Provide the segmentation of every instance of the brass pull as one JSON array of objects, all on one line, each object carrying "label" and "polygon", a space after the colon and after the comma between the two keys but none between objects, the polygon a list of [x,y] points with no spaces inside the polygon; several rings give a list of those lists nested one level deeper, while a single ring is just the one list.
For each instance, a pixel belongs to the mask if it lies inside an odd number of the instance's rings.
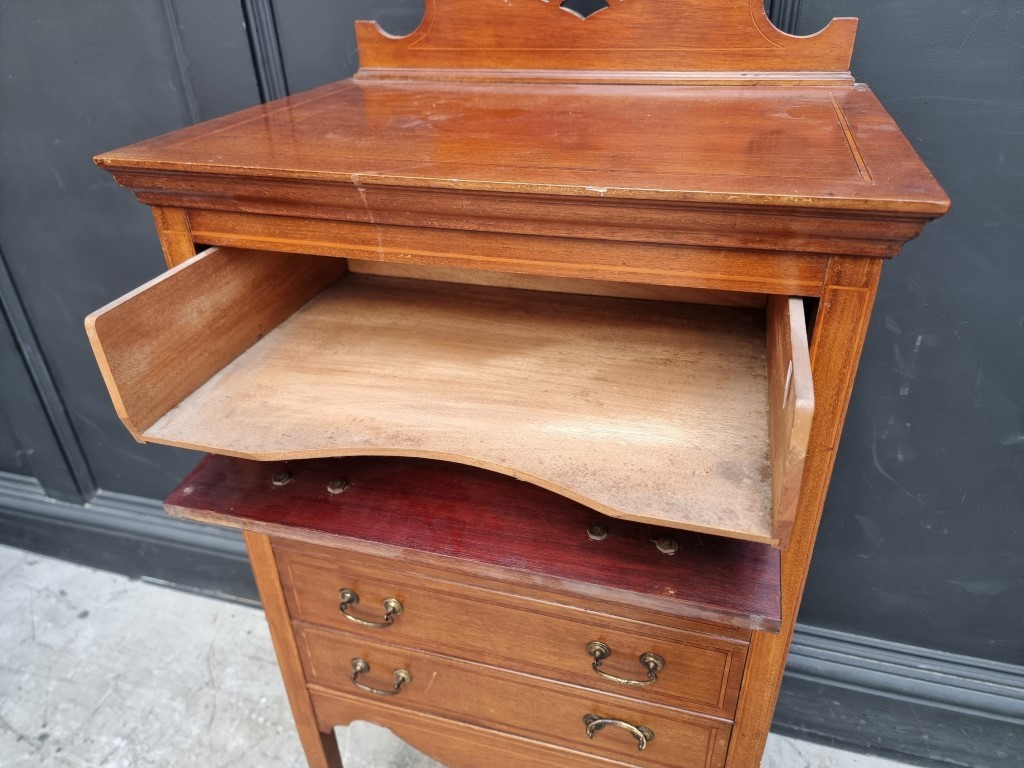
[{"label": "brass pull", "polygon": [[587,651],[594,659],[592,666],[593,670],[603,677],[614,682],[624,685],[638,687],[648,686],[658,681],[657,673],[663,669],[665,664],[663,657],[653,652],[643,653],[639,658],[640,663],[647,668],[647,680],[638,680],[621,678],[607,673],[600,668],[602,661],[611,656],[611,649],[605,643],[598,641],[593,641],[587,644]]},{"label": "brass pull", "polygon": [[394,696],[400,693],[403,685],[411,683],[412,677],[410,673],[404,669],[398,669],[394,670],[393,674],[395,682],[393,688],[389,690],[378,689],[360,682],[358,680],[359,675],[370,672],[370,666],[366,661],[360,658],[354,658],[351,663],[353,671],[350,679],[353,684],[360,689],[377,695],[386,696]]},{"label": "brass pull", "polygon": [[604,718],[588,714],[583,718],[588,738],[593,739],[595,733],[609,725],[615,726],[627,730],[636,738],[638,745],[638,750],[643,751],[649,742],[654,739],[654,731],[644,726],[637,726],[621,720],[608,718]]},{"label": "brass pull", "polygon": [[402,613],[404,608],[401,602],[395,598],[389,597],[383,601],[384,613],[383,622],[378,622],[360,618],[348,612],[349,607],[358,604],[360,599],[357,593],[353,590],[345,588],[339,591],[339,610],[347,619],[358,624],[369,627],[381,628],[391,626],[394,622],[394,617]]}]

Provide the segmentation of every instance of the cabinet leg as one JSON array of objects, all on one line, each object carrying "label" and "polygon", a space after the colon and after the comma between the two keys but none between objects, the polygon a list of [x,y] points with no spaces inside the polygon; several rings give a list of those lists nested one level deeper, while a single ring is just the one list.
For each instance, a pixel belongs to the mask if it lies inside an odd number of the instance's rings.
[{"label": "cabinet leg", "polygon": [[[320,732],[320,747],[324,760],[323,764],[329,768],[343,768],[340,750],[334,731],[326,732],[328,733]],[[314,757],[319,759],[319,755],[311,756],[307,749],[307,759],[310,763],[311,768],[315,765]]]},{"label": "cabinet leg", "polygon": [[333,730],[325,732],[319,726],[307,687],[307,683],[296,643],[275,557],[268,536],[246,530],[244,534],[252,567],[265,612],[299,737],[311,768],[342,768],[341,755]]}]

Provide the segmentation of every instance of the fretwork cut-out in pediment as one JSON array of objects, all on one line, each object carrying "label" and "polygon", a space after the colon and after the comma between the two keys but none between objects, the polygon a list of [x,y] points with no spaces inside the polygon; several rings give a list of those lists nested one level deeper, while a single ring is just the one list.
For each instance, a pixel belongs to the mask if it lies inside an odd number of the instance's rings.
[{"label": "fretwork cut-out in pediment", "polygon": [[609,3],[605,0],[562,0],[559,7],[564,10],[584,20],[601,11],[609,8]]},{"label": "fretwork cut-out in pediment", "polygon": [[639,82],[744,80],[750,82],[788,81],[853,82],[848,73],[857,21],[853,19],[837,19],[815,35],[799,37],[780,32],[768,19],[762,0],[426,0],[425,15],[419,27],[406,37],[394,37],[382,32],[375,22],[357,22],[362,78],[423,77],[434,79],[510,79],[534,81]]}]

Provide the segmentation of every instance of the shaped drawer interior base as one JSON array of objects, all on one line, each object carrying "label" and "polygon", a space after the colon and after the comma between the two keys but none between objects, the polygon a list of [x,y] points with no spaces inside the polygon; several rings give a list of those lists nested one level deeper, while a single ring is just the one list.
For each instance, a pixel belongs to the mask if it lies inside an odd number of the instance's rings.
[{"label": "shaped drawer interior base", "polygon": [[[222,249],[208,251],[89,318],[87,325],[108,384],[126,424],[142,440],[261,460],[353,455],[417,456],[469,464],[528,480],[614,517],[779,544],[780,498],[795,505],[796,493],[773,492],[772,482],[798,484],[802,453],[796,422],[809,424],[811,402],[792,393],[809,390],[809,366],[790,362],[807,353],[799,301],[770,296],[765,310],[544,292],[346,273],[341,259]],[[769,430],[774,413],[780,418],[778,430]],[[789,471],[773,465],[776,453]]]}]

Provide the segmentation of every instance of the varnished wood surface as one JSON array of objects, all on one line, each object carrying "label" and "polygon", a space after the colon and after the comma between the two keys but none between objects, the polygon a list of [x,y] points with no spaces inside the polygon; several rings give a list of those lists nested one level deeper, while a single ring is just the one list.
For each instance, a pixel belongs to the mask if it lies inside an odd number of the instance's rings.
[{"label": "varnished wood surface", "polygon": [[[660,555],[650,541],[664,532],[639,524],[613,520],[544,489],[480,469],[421,460],[359,457],[270,464],[213,456],[206,458],[167,499],[168,511],[180,517],[258,530],[392,558],[408,569],[425,560],[521,585],[524,595],[543,588],[565,596],[585,598],[593,610],[615,614],[617,606],[741,627],[771,629],[778,621],[779,551],[765,545],[683,532],[673,533],[680,549],[676,555]],[[287,467],[294,479],[285,486],[273,486],[270,475]],[[609,537],[592,542],[586,530],[592,524],[606,524]],[[329,481],[346,477],[351,484],[342,494],[328,494]]]},{"label": "varnished wood surface", "polygon": [[945,212],[949,201],[869,89],[861,85],[845,88],[769,88],[408,83],[364,83],[345,81],[98,156],[97,161],[104,168],[158,171],[166,175],[216,174],[226,197],[233,178],[242,186],[266,180],[329,181],[361,198],[373,187],[389,186],[554,196],[588,200],[623,199],[683,203],[716,203],[851,211],[889,211],[924,220]]},{"label": "varnished wood surface", "polygon": [[561,293],[742,307],[765,308],[766,296],[748,292],[703,290],[671,286],[566,278],[552,278],[544,276],[459,268],[433,267],[404,263],[349,259],[348,268],[350,273],[488,286]]},{"label": "varnished wood surface", "polygon": [[245,539],[254,575],[266,615],[280,668],[300,739],[310,768],[342,768],[340,753],[331,726],[320,730],[308,690],[299,650],[293,631],[271,543],[267,536],[246,530]]},{"label": "varnished wood surface", "polygon": [[[650,535],[606,519],[611,535],[603,543],[583,540],[579,527],[602,518],[564,499],[530,502],[509,478],[488,475],[486,498],[473,497],[473,512],[451,500],[451,479],[424,478],[389,499],[403,515],[403,533],[384,529],[379,500],[403,486],[403,472],[374,474],[378,501],[369,505],[360,483],[332,498],[323,489],[330,474],[363,468],[362,459],[300,465],[322,490],[312,493],[298,475],[284,488],[266,488],[267,467],[218,458],[203,465],[172,501],[174,513],[324,543],[357,557],[387,557],[402,572],[419,574],[427,563],[474,586],[520,578],[524,600],[577,595],[588,611],[602,598],[644,622],[675,614],[743,626],[782,626],[782,635],[752,634],[727,768],[756,768],[763,750],[877,279],[879,263],[948,207],[948,200],[874,96],[846,75],[855,23],[846,19],[808,41],[790,38],[765,25],[761,0],[644,0],[616,3],[587,20],[573,18],[556,4],[513,0],[428,0],[426,22],[410,37],[387,41],[369,24],[359,28],[364,68],[357,82],[340,83],[101,156],[98,161],[155,210],[168,264],[180,263],[197,242],[435,266],[765,294],[822,296],[812,364],[819,403],[782,576],[783,609],[778,606],[779,554],[766,547],[682,533],[674,571],[650,552]],[[494,748],[488,766],[583,765],[575,753],[421,713],[410,715],[391,702],[312,689],[320,728],[303,711],[299,727],[316,766],[334,758],[317,750],[332,725],[367,713],[457,768],[481,765],[480,749]],[[771,391],[787,407],[772,433],[773,454],[788,457],[789,438],[803,430],[776,364]],[[790,509],[786,481],[799,473],[795,463],[774,463],[776,511]],[[293,646],[282,660],[291,693],[304,684]],[[272,627],[283,637],[286,611],[278,582]],[[211,466],[249,482],[248,488],[209,474]],[[560,537],[549,538],[553,520],[571,521]],[[485,477],[466,467],[454,469],[458,477]],[[273,583],[264,557],[260,584]],[[507,522],[528,519],[525,533]],[[507,502],[489,504],[491,490]]]},{"label": "varnished wood surface", "polygon": [[783,556],[783,628],[779,634],[753,633],[729,756],[728,768],[759,768],[784,672],[786,660],[813,553],[814,545],[845,416],[878,285],[882,262],[840,257],[830,264],[828,284],[820,305],[810,351],[817,404],[812,425],[801,493],[789,546]]},{"label": "varnished wood surface", "polygon": [[768,368],[770,409],[769,441],[771,454],[773,529],[783,549],[787,546],[796,514],[814,409],[814,388],[808,348],[807,329],[803,301],[771,295],[766,306],[769,342]]},{"label": "varnished wood surface", "polygon": [[[544,234],[469,231],[377,222],[373,224],[292,216],[191,209],[189,216],[196,237],[209,244],[351,258],[443,268],[470,268],[501,273],[624,282],[703,289],[810,296],[820,295],[828,258],[815,254],[766,251],[743,247],[622,241],[634,234],[644,239],[654,232],[669,238],[665,231],[630,212],[631,226],[602,233],[598,224],[557,224],[547,220],[517,219],[517,226],[538,230]],[[742,220],[719,212],[711,223],[706,215],[686,224],[684,214],[674,217],[677,226],[683,220],[688,239],[743,242],[766,241],[765,228],[784,228],[786,242],[798,240],[806,247],[835,248],[855,242],[882,256],[890,254],[892,231],[865,244],[863,231],[849,237],[835,229],[815,236],[813,244],[791,233],[791,222],[760,214],[747,232]],[[488,226],[476,215],[486,209],[480,208],[467,220],[455,224]],[[499,221],[501,213],[492,205],[485,210]],[[799,220],[805,228],[809,220],[815,229],[822,223],[805,218]],[[551,236],[555,228],[566,230],[564,236]],[[580,237],[570,236],[573,227],[580,231]]]},{"label": "varnished wood surface", "polygon": [[[349,455],[405,455],[456,461],[502,472],[553,490],[614,517],[774,543],[768,446],[768,405],[764,314],[754,310],[548,293],[354,275],[336,283],[269,334],[265,326],[244,330],[250,317],[237,312],[232,325],[249,338],[267,334],[142,432],[143,440],[262,460]],[[154,323],[172,313],[155,311],[162,301],[142,292],[137,322]],[[174,343],[199,345],[209,331],[204,323],[199,329],[175,328]],[[132,334],[129,302],[118,305],[118,334]],[[191,284],[185,270],[155,286],[175,298],[174,281]],[[273,296],[273,280],[260,284],[264,296]],[[144,388],[148,379],[140,376],[134,387]],[[159,370],[148,371],[158,384]]]},{"label": "varnished wood surface", "polygon": [[[363,564],[335,550],[275,539],[275,550],[291,617],[306,622],[356,634],[371,642],[379,641],[468,659],[612,694],[681,708],[718,717],[733,717],[747,644],[723,637],[653,625],[646,626],[615,616],[613,605],[600,614],[571,605],[552,604],[519,595],[516,583],[507,584],[504,592],[474,587],[461,582],[427,578],[404,571],[398,575],[390,558]],[[647,673],[638,660],[643,653],[654,652],[665,658],[665,666],[654,685],[634,688],[606,679],[592,669],[593,657],[585,650],[591,641],[606,642],[613,654],[601,664],[604,672],[628,679],[644,679]],[[354,617],[381,622],[384,600],[395,597],[404,607],[389,627],[363,627],[338,611],[338,596],[341,589],[353,589],[359,596],[359,605],[349,608]]]},{"label": "varnished wood surface", "polygon": [[389,691],[394,683],[393,670],[406,669],[413,678],[390,703],[409,709],[507,732],[597,755],[629,760],[637,756],[637,743],[631,734],[616,727],[608,727],[588,739],[583,719],[587,713],[649,727],[656,733],[640,757],[645,765],[662,765],[674,768],[722,768],[731,724],[727,720],[708,718],[648,703],[633,701],[574,686],[568,686],[471,661],[419,651],[313,627],[298,626],[296,634],[309,684],[366,699],[381,698],[360,690],[350,682],[352,659],[361,658],[370,664],[370,672],[360,676],[360,682]]},{"label": "varnished wood surface", "polygon": [[197,252],[193,238],[187,212],[180,208],[165,208],[158,206],[152,206],[152,213],[168,269],[172,268],[195,256]]},{"label": "varnished wood surface", "polygon": [[381,698],[356,697],[315,687],[310,693],[320,719],[321,727],[329,728],[336,724],[346,724],[356,720],[369,721],[387,727],[412,746],[430,755],[448,768],[553,768],[643,768],[640,753],[621,759],[589,755],[558,745],[543,744],[532,739],[417,712],[407,711]]},{"label": "varnished wood surface", "polygon": [[[192,234],[200,242],[215,245],[233,245],[220,239],[228,235],[265,242],[262,249],[317,253],[369,259],[400,261],[433,255],[486,253],[497,271],[533,271],[509,265],[528,265],[539,256],[572,267],[628,275],[609,279],[660,283],[659,276],[693,272],[694,255],[726,275],[749,281],[811,279],[812,289],[820,291],[825,265],[807,256],[815,254],[894,256],[904,242],[920,233],[926,219],[882,211],[839,217],[826,211],[811,212],[796,205],[783,208],[703,203],[652,203],[641,200],[522,195],[515,192],[460,192],[404,187],[372,186],[361,189],[325,181],[261,179],[259,183],[204,173],[162,174],[156,170],[113,171],[119,182],[136,190],[139,199],[149,204],[186,207]],[[580,277],[601,278],[600,274],[576,274]],[[807,293],[790,288],[778,293]],[[672,246],[653,249],[650,244]]]},{"label": "varnished wood surface", "polygon": [[[442,582],[446,584],[458,583],[470,591],[483,590],[490,602],[516,608],[528,603],[533,613],[565,617],[572,615],[626,620],[637,637],[652,635],[685,638],[694,633],[702,637],[711,636],[748,644],[752,634],[749,624],[758,621],[749,616],[744,619],[726,614],[712,615],[691,604],[651,596],[643,592],[630,592],[609,587],[594,587],[585,582],[554,579],[535,572],[528,581],[511,574],[516,581],[515,598],[508,596],[509,570],[485,562],[442,557],[427,552],[406,548],[401,551],[402,571],[410,580],[420,584]],[[283,528],[272,523],[250,522],[249,528],[272,535],[276,551],[306,558],[310,551],[327,547],[354,569],[362,573],[375,572],[381,567],[381,557],[389,564],[396,555],[395,548],[369,541],[341,538],[302,528]],[[187,519],[237,526],[237,519],[191,510]],[[651,536],[662,529],[649,528],[648,544],[653,544]],[[763,626],[772,631],[770,623]]]},{"label": "varnished wood surface", "polygon": [[424,19],[417,30],[400,39],[386,34],[373,22],[356,22],[362,76],[378,75],[382,69],[393,76],[413,76],[425,68],[431,77],[517,77],[581,79],[587,75],[624,80],[634,72],[648,80],[691,74],[713,80],[715,74],[754,70],[789,73],[826,72],[836,78],[848,73],[857,23],[855,19],[838,19],[817,35],[799,38],[782,33],[768,21],[762,0],[647,0],[629,3],[612,2],[591,15],[571,12],[574,2],[535,2],[531,0],[427,0]]}]

